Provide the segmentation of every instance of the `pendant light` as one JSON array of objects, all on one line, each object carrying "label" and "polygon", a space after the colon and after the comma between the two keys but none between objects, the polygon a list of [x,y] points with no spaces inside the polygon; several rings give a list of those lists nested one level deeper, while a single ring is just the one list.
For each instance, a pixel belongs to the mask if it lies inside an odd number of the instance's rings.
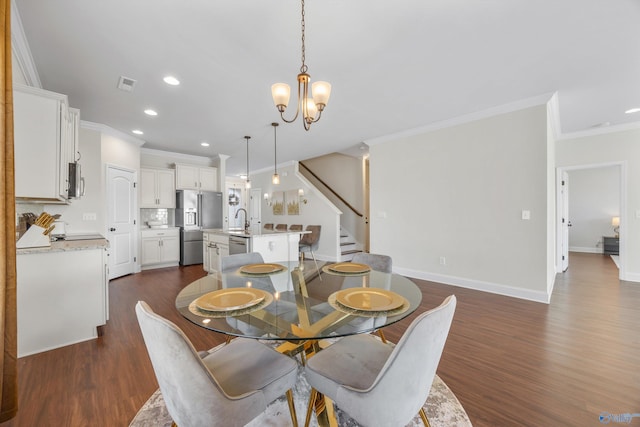
[{"label": "pendant light", "polygon": [[251,137],[249,136],[245,136],[246,142],[246,181],[245,186],[246,190],[251,188],[251,184],[249,174],[249,141]]},{"label": "pendant light", "polygon": [[[301,56],[302,64],[300,68],[300,72],[297,77],[298,83],[298,95],[296,112],[294,117],[290,120],[284,119],[284,112],[289,102],[290,94],[290,85],[283,83],[277,83],[272,85],[272,94],[273,100],[281,116],[282,120],[288,123],[294,122],[302,110],[303,125],[305,130],[309,130],[312,123],[317,122],[321,117],[322,112],[328,103],[331,91],[331,85],[327,82],[322,81],[314,82],[309,91],[310,76],[307,72],[308,68],[305,62],[305,5],[304,0],[301,1],[302,56]],[[311,97],[309,95],[311,91]]]},{"label": "pendant light", "polygon": [[280,179],[279,175],[277,171],[277,128],[279,124],[275,122],[271,124],[273,126],[274,132],[274,173],[272,177],[272,182],[275,186],[276,185],[280,184]]}]

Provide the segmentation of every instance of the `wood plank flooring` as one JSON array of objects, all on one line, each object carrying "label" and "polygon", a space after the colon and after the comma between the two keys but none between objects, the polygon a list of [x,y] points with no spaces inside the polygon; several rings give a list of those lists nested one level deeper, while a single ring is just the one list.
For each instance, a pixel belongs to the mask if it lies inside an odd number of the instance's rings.
[{"label": "wood plank flooring", "polygon": [[[474,426],[597,426],[600,412],[618,413],[640,413],[640,284],[617,281],[618,271],[611,259],[599,254],[572,254],[569,271],[557,276],[551,304],[536,303],[429,282],[416,280],[423,292],[422,307],[409,318],[384,330],[387,338],[396,341],[416,314],[436,306],[449,294],[457,294],[458,307],[438,372],[462,402]],[[20,408],[17,417],[1,426],[127,426],[139,408],[158,386],[135,318],[134,305],[139,300],[145,300],[158,312],[182,327],[198,349],[206,349],[223,342],[224,337],[193,325],[181,317],[174,308],[174,299],[181,288],[204,274],[199,265],[147,271],[110,281],[110,318],[102,338],[19,359],[19,380]],[[631,425],[640,424],[635,418]]]}]

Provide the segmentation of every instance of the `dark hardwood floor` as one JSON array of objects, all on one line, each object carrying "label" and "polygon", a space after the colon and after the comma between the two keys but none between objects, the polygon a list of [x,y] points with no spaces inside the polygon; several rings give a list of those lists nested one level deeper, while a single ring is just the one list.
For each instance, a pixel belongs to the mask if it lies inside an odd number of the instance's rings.
[{"label": "dark hardwood floor", "polygon": [[[617,269],[609,257],[593,254],[571,254],[569,271],[558,276],[550,305],[536,303],[418,280],[423,293],[422,307],[405,321],[385,329],[386,338],[396,341],[417,313],[436,306],[449,294],[457,294],[458,307],[438,372],[462,402],[474,426],[597,426],[599,413],[640,413],[640,283],[619,282]],[[110,318],[102,338],[19,359],[19,383],[20,407],[17,418],[1,426],[127,426],[139,408],[158,386],[133,312],[136,301],[145,300],[159,313],[182,327],[198,349],[210,348],[224,341],[224,337],[193,325],[181,317],[174,308],[174,299],[181,288],[204,274],[200,266],[152,270],[110,281]],[[631,425],[640,424],[640,419],[634,419]]]}]

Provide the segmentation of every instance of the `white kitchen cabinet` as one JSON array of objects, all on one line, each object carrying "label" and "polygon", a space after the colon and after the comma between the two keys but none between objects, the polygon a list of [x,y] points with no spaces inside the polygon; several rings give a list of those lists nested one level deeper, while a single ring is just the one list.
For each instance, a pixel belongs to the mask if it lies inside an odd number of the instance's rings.
[{"label": "white kitchen cabinet", "polygon": [[36,253],[18,253],[17,258],[17,306],[18,358],[91,339],[98,337],[97,327],[105,324],[108,318],[108,290],[106,268],[106,251],[104,247],[95,247],[90,249],[57,251],[50,249]]},{"label": "white kitchen cabinet", "polygon": [[179,228],[168,228],[164,229],[149,229],[141,231],[141,265],[142,269],[158,268],[177,265],[180,257],[179,232]]},{"label": "white kitchen cabinet", "polygon": [[176,189],[196,190],[205,191],[218,191],[217,178],[217,168],[213,167],[203,167],[192,165],[180,164],[176,164]]},{"label": "white kitchen cabinet", "polygon": [[141,169],[140,174],[140,208],[175,208],[175,174],[173,170],[169,169]]},{"label": "white kitchen cabinet", "polygon": [[76,147],[71,148],[72,143],[77,145],[77,135],[73,133],[73,119],[70,120],[67,96],[36,88],[14,84],[14,140],[15,162],[15,190],[17,199],[55,203],[66,203],[68,198],[68,163],[74,159]]},{"label": "white kitchen cabinet", "polygon": [[225,234],[209,233],[204,232],[203,235],[203,268],[210,274],[215,274],[221,270],[221,258],[229,255],[229,240],[228,235]]}]

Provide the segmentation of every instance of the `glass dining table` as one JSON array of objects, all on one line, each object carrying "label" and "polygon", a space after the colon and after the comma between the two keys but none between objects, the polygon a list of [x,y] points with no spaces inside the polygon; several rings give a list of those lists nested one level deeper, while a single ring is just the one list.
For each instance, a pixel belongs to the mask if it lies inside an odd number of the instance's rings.
[{"label": "glass dining table", "polygon": [[[301,354],[302,363],[334,338],[376,331],[404,319],[416,310],[422,299],[422,293],[415,283],[401,275],[376,271],[363,264],[343,263],[317,263],[305,260],[245,265],[233,271],[205,276],[187,285],[176,297],[176,309],[188,320],[201,327],[233,337],[240,337],[264,340],[275,340],[278,351],[291,355]],[[318,416],[319,425],[335,425],[333,414],[324,412]],[[329,413],[331,405],[326,405]]]}]

